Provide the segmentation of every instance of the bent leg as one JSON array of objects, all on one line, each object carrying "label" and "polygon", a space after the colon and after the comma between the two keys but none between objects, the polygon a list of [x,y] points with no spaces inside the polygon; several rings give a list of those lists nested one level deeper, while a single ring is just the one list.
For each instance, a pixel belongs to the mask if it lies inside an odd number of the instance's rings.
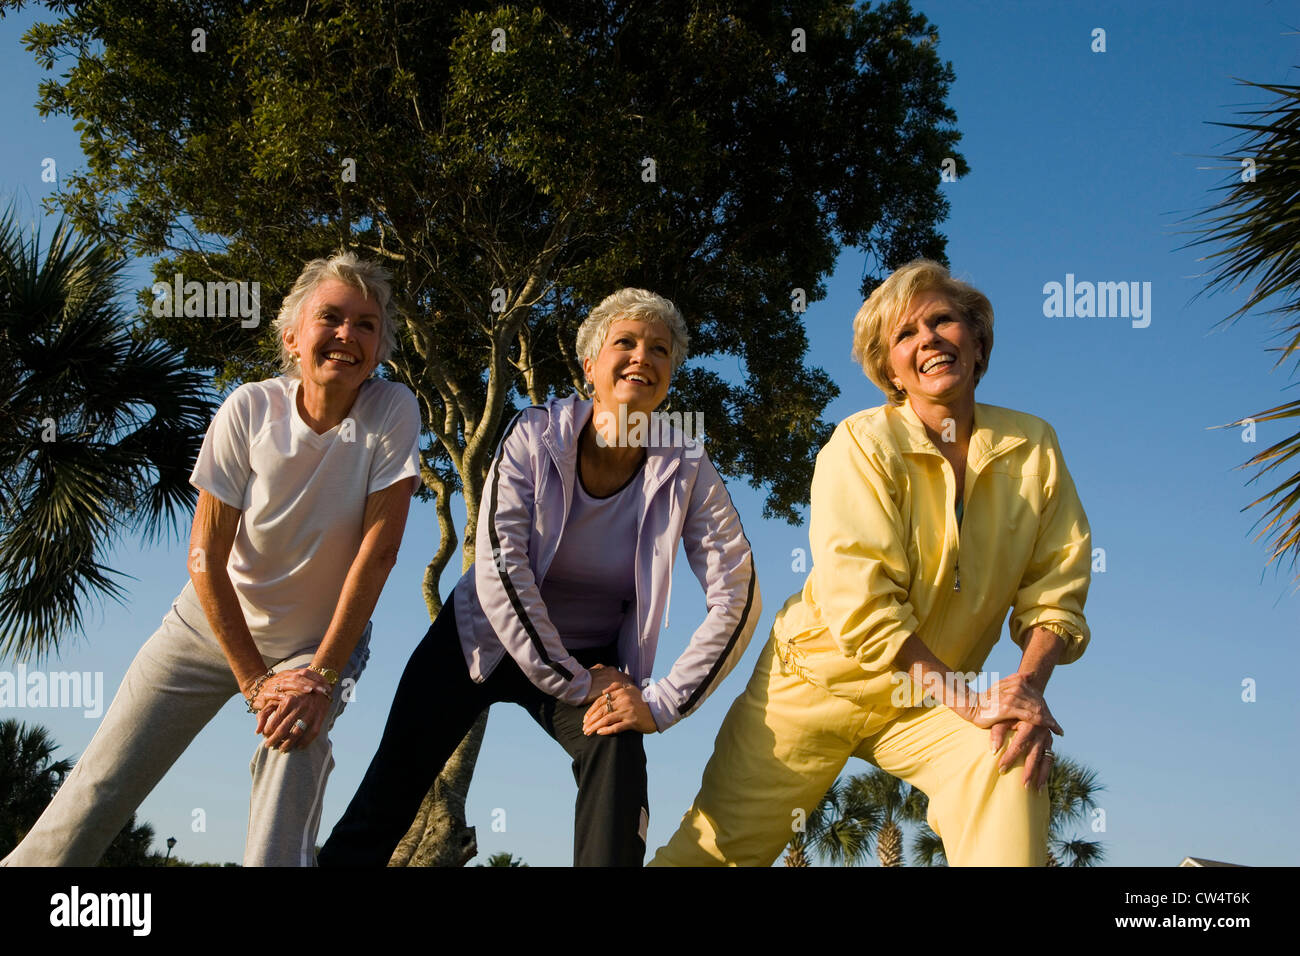
[{"label": "bent leg", "polygon": [[929,796],[928,823],[941,836],[950,866],[1041,866],[1045,864],[1049,802],[1046,790],[1041,794],[1023,787],[1024,758],[1000,775],[996,764],[1000,756],[989,751],[989,730],[980,729],[943,706],[909,708],[877,734],[865,741],[857,753],[886,771],[918,787]]},{"label": "bent leg", "polygon": [[[569,754],[578,791],[575,808],[574,841],[574,866],[621,866],[640,867],[644,861],[646,828],[648,824],[648,786],[643,735],[635,730],[609,735],[584,735],[582,728],[587,706],[573,706],[537,691],[534,701],[520,701],[534,718]],[[513,662],[503,660],[502,667],[513,666]]]},{"label": "bent leg", "polygon": [[488,685],[476,685],[469,675],[457,633],[453,602],[448,601],[410,658],[397,688],[382,739],[358,790],[318,856],[320,866],[385,866],[413,821],[423,799],[446,762],[481,711],[492,702]]},{"label": "bent leg", "polygon": [[858,706],[784,669],[769,639],[745,691],[732,706],[720,730],[697,797],[671,840],[657,852],[650,866],[771,865],[813,811],[852,753],[866,713]]},{"label": "bent leg", "polygon": [[158,629],[137,654],[94,737],[45,811],[2,865],[23,866],[94,866],[129,818],[201,730],[230,698],[239,692],[237,682],[214,638],[210,638],[201,608],[182,599],[178,598]]},{"label": "bent leg", "polygon": [[[244,866],[314,866],[316,862],[315,844],[321,817],[324,790],[334,763],[329,731],[349,700],[367,659],[370,628],[369,623],[341,675],[343,679],[334,688],[329,710],[320,732],[307,748],[286,753],[259,745],[250,764],[252,783],[249,825],[244,857]],[[309,649],[277,663],[274,668],[277,673],[310,665],[315,649]]]}]

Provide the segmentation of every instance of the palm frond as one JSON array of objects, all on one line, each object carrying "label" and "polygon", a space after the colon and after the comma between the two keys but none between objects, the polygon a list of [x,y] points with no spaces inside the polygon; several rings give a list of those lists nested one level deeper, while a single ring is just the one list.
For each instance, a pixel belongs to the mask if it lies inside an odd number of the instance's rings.
[{"label": "palm frond", "polygon": [[[1212,264],[1205,292],[1248,285],[1245,302],[1219,323],[1232,323],[1255,309],[1278,318],[1279,365],[1294,357],[1300,368],[1300,185],[1300,85],[1241,82],[1247,86],[1273,94],[1277,98],[1267,107],[1245,111],[1246,121],[1215,124],[1239,132],[1240,156],[1255,163],[1254,178],[1236,175],[1217,188],[1223,197],[1202,216],[1198,237],[1185,247],[1208,245],[1213,249],[1202,259]],[[1246,507],[1274,501],[1264,516],[1268,523],[1258,537],[1272,533],[1270,561],[1289,555],[1293,569],[1300,555],[1300,473],[1295,472]],[[1294,434],[1251,459],[1247,466],[1261,467],[1256,478],[1292,459],[1300,447],[1300,434]],[[1257,422],[1300,417],[1300,402],[1278,406],[1254,418]]]},{"label": "palm frond", "polygon": [[942,840],[927,824],[922,824],[914,836],[912,844],[912,858],[915,866],[947,866],[947,860]]},{"label": "palm frond", "polygon": [[101,562],[104,555],[128,529],[143,530],[148,539],[172,530],[198,497],[187,478],[213,408],[204,379],[164,346],[132,339],[130,316],[122,304],[122,263],[106,245],[90,243],[60,221],[44,246],[38,228],[23,238],[11,212],[0,215],[0,342],[10,360],[0,374],[7,400],[0,412],[0,655],[40,657],[56,648],[65,631],[82,631],[82,607],[88,599],[123,597],[120,576]]}]

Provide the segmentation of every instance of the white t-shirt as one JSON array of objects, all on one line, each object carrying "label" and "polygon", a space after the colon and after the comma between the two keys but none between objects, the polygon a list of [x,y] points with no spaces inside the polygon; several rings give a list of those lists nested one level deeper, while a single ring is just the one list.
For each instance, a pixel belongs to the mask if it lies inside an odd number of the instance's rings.
[{"label": "white t-shirt", "polygon": [[281,377],[240,386],[222,404],[208,429],[190,479],[192,484],[243,512],[227,567],[253,639],[262,655],[278,659],[321,642],[332,618],[349,568],[360,548],[367,495],[419,473],[420,410],[414,394],[404,385],[373,378],[364,382],[346,420],[320,436],[301,419],[296,406],[298,378]]}]

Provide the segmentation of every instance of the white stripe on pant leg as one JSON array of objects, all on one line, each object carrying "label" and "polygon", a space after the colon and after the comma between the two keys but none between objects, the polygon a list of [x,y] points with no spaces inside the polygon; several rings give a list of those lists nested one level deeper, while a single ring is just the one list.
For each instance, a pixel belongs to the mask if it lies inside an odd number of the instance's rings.
[{"label": "white stripe on pant leg", "polygon": [[[314,856],[314,847],[313,830],[318,829],[322,808],[324,787],[333,765],[332,752],[332,742],[327,737],[326,742],[325,759],[317,783],[314,797],[305,820],[300,850],[300,866],[309,867]],[[315,820],[316,826],[312,826]]]}]

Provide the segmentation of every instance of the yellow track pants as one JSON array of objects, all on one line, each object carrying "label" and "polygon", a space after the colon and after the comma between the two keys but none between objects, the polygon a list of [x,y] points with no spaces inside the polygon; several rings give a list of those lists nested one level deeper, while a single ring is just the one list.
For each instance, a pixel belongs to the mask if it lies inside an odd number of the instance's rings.
[{"label": "yellow track pants", "polygon": [[[999,774],[988,730],[979,729],[944,706],[878,707],[831,692],[788,665],[787,646],[768,640],[745,691],[733,704],[720,730],[698,794],[676,833],[651,861],[651,866],[770,866],[852,756],[858,756],[922,790],[929,797],[928,824],[942,838],[949,865],[1025,866],[1045,864],[1049,803],[1046,787],[1042,793],[1023,787],[1023,756],[1004,774]],[[849,684],[832,685],[843,692]]]}]

